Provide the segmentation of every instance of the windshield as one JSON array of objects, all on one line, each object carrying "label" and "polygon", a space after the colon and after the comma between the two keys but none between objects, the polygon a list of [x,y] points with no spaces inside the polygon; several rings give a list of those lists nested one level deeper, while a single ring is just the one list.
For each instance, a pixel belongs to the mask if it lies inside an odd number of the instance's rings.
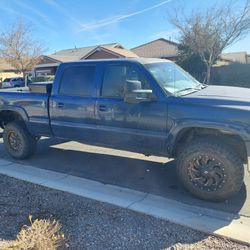
[{"label": "windshield", "polygon": [[190,75],[173,62],[159,62],[161,63],[157,63],[145,64],[146,67],[150,72],[159,84],[165,91],[170,93],[174,95],[183,95],[196,91],[200,89],[204,86],[196,80]]}]

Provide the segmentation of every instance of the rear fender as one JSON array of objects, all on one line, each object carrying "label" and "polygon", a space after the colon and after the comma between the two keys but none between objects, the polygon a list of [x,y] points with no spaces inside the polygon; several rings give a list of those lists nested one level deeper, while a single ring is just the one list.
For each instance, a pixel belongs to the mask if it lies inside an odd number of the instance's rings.
[{"label": "rear fender", "polygon": [[22,120],[23,120],[25,124],[27,124],[29,120],[28,114],[26,112],[23,108],[11,105],[5,105],[7,106],[1,107],[0,112],[0,120],[1,118],[1,113],[4,112],[12,112],[17,114],[21,119]]}]

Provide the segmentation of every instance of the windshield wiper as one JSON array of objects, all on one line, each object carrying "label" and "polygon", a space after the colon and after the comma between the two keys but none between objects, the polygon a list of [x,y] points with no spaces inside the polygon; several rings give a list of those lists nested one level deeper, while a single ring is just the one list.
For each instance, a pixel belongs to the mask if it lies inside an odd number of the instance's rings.
[{"label": "windshield wiper", "polygon": [[207,87],[207,85],[203,83],[200,83],[200,84],[196,86],[196,88],[198,87],[202,87],[200,88],[203,89]]}]

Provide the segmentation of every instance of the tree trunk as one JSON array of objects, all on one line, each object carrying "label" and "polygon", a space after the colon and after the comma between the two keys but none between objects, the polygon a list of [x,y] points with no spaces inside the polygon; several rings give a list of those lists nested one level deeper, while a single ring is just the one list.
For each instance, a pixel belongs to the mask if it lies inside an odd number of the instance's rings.
[{"label": "tree trunk", "polygon": [[24,83],[24,86],[27,87],[27,75],[25,71],[23,69],[22,73],[25,85]]},{"label": "tree trunk", "polygon": [[21,73],[23,77],[24,79],[26,75],[26,74],[24,70],[22,70]]},{"label": "tree trunk", "polygon": [[210,83],[211,73],[211,66],[209,63],[207,66],[206,79],[206,84],[209,84]]}]

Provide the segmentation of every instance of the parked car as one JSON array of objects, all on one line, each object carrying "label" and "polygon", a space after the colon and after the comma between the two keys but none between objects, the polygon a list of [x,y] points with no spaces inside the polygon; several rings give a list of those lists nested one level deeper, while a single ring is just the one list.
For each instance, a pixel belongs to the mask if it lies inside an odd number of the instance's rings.
[{"label": "parked car", "polygon": [[59,66],[53,84],[30,84],[30,91],[26,90],[21,92],[6,90],[0,91],[0,123],[4,130],[3,135],[4,145],[8,153],[16,159],[24,159],[30,157],[35,151],[38,138],[42,136],[63,138],[91,144],[132,151],[150,155],[166,156],[177,159],[177,174],[184,187],[199,198],[216,201],[227,199],[239,192],[243,184],[244,164],[248,164],[250,170],[250,89],[221,86],[207,86],[200,83],[171,61],[157,59],[138,59],[91,60],[63,63]]},{"label": "parked car", "polygon": [[[2,83],[2,88],[8,88],[21,87],[25,86],[25,82],[24,78],[20,77],[14,77],[12,78],[5,78],[3,82]],[[28,79],[28,83],[31,83],[31,80]]]}]

